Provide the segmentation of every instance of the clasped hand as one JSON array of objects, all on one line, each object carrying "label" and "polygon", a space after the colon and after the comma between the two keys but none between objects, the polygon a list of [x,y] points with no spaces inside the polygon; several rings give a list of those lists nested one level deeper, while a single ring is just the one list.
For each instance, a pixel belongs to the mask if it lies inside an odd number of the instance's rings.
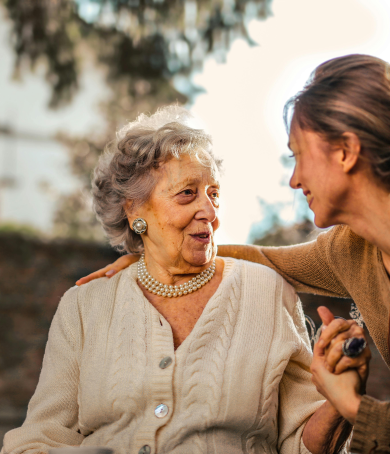
[{"label": "clasped hand", "polygon": [[343,354],[342,348],[345,340],[352,337],[365,338],[364,330],[356,324],[353,320],[335,319],[330,310],[323,306],[318,308],[318,312],[323,322],[323,326],[320,338],[314,347],[311,371],[313,375],[312,380],[318,390],[337,410],[340,414],[352,424],[354,424],[361,399],[361,395],[365,393],[365,388],[368,376],[371,353],[367,345],[360,355],[354,358],[348,357]]}]

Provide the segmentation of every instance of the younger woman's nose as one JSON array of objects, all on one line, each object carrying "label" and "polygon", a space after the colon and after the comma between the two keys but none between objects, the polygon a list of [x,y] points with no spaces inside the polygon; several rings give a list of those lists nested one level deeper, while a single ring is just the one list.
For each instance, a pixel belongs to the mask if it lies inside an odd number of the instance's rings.
[{"label": "younger woman's nose", "polygon": [[292,189],[297,189],[301,188],[301,184],[299,181],[298,176],[296,170],[296,168],[295,167],[292,175],[293,176],[291,176],[289,184]]}]

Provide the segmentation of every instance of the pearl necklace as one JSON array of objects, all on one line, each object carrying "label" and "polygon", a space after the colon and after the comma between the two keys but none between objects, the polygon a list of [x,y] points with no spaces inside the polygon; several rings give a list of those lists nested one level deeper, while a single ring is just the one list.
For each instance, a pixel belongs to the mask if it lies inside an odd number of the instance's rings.
[{"label": "pearl necklace", "polygon": [[209,268],[203,271],[187,282],[178,286],[174,285],[169,285],[163,284],[156,280],[148,273],[145,262],[144,255],[142,255],[138,263],[138,279],[147,290],[154,294],[165,297],[177,297],[191,293],[203,287],[206,283],[210,281],[215,273],[215,259]]}]

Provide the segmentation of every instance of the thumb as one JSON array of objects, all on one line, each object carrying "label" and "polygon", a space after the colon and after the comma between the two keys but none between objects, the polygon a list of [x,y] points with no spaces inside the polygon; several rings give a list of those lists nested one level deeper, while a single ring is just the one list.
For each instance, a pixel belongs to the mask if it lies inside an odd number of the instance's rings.
[{"label": "thumb", "polygon": [[326,307],[325,306],[322,306],[318,307],[317,311],[324,325],[327,326],[334,320],[334,316],[330,310]]},{"label": "thumb", "polygon": [[314,344],[313,353],[313,361],[320,361],[320,363],[325,360],[325,349],[326,348],[322,347],[318,342]]}]

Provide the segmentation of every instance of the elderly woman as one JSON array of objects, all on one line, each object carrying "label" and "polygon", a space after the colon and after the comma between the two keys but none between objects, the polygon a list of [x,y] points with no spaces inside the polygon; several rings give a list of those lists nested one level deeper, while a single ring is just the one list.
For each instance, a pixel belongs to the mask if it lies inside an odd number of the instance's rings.
[{"label": "elderly woman", "polygon": [[39,383],[30,404],[25,424],[5,435],[3,453],[46,453],[50,447],[73,446],[107,446],[119,453],[186,453],[322,453],[339,451],[349,432],[349,426],[331,404],[322,401],[310,379],[311,351],[300,302],[292,287],[275,272],[263,266],[237,260],[217,258],[214,234],[219,225],[218,214],[219,194],[218,169],[221,163],[213,157],[208,135],[185,125],[185,111],[171,106],[150,117],[141,116],[122,131],[112,151],[104,155],[96,170],[93,194],[96,211],[113,245],[129,251],[143,252],[142,260],[110,279],[104,278],[69,290],[61,301],[51,327]]}]

